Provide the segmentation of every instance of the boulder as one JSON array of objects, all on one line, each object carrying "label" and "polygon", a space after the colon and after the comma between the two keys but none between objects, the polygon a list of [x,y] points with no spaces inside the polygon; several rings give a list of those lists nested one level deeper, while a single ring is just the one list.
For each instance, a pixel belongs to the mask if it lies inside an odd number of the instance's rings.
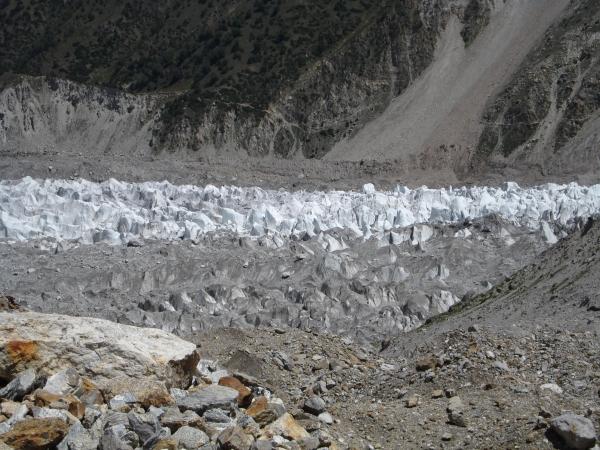
[{"label": "boulder", "polygon": [[247,387],[239,380],[232,376],[225,376],[220,379],[218,383],[219,385],[227,387],[234,389],[238,392],[238,396],[237,401],[238,405],[244,407],[249,405],[252,399],[252,391]]},{"label": "boulder", "polygon": [[93,450],[98,448],[99,441],[94,439],[88,431],[78,422],[72,426],[67,434],[57,447],[57,450]]},{"label": "boulder", "polygon": [[307,399],[304,404],[304,410],[312,414],[317,415],[326,411],[326,407],[325,401],[321,398],[317,396],[314,396]]},{"label": "boulder", "polygon": [[54,449],[63,439],[69,431],[69,427],[65,421],[55,418],[46,418],[40,419],[34,418],[24,420],[16,423],[7,433],[0,435],[0,441],[18,450],[39,450]]},{"label": "boulder", "polygon": [[7,313],[0,311],[0,378],[10,379],[23,370],[33,368],[52,373],[71,367],[76,367],[80,375],[89,375],[99,383],[121,376],[132,378],[155,378],[173,386],[188,387],[199,358],[194,345],[166,332],[154,329],[133,327],[100,319],[72,317],[63,315],[28,312]]},{"label": "boulder", "polygon": [[65,395],[69,394],[80,395],[84,391],[82,379],[74,368],[70,367],[70,368],[65,369],[58,372],[49,377],[44,387],[44,390],[50,393],[58,395]]},{"label": "boulder", "polygon": [[3,398],[11,400],[21,400],[26,395],[35,389],[35,388],[41,381],[37,373],[34,369],[28,369],[18,374],[13,380],[0,390],[0,398]]},{"label": "boulder", "polygon": [[157,417],[150,413],[141,413],[130,411],[127,416],[129,422],[129,426],[139,437],[142,443],[150,440],[150,439],[158,434],[161,428],[160,423]]},{"label": "boulder", "polygon": [[569,412],[555,418],[550,423],[552,429],[564,442],[568,448],[577,449],[589,449],[595,446],[596,440],[596,433],[592,421],[582,416]]},{"label": "boulder", "polygon": [[206,433],[198,429],[187,426],[181,426],[170,438],[178,442],[180,448],[192,449],[196,449],[201,447],[209,442],[210,440]]},{"label": "boulder", "polygon": [[131,378],[126,376],[121,376],[103,383],[100,387],[102,394],[107,398],[113,398],[118,395],[131,394],[135,399],[135,403],[138,403],[145,408],[152,406],[156,407],[172,405],[176,402],[167,389],[165,383],[161,381]]},{"label": "boulder", "polygon": [[283,415],[286,411],[284,406],[281,403],[269,402],[267,398],[263,396],[257,398],[247,410],[246,413],[251,417],[259,424],[263,426],[273,422]]},{"label": "boulder", "polygon": [[264,429],[274,435],[280,435],[291,440],[301,440],[309,437],[311,435],[306,430],[296,422],[292,415],[286,413]]},{"label": "boulder", "polygon": [[218,437],[217,441],[221,448],[225,450],[249,450],[253,444],[254,440],[253,436],[246,434],[240,427],[234,426],[236,427],[230,427],[224,430]]},{"label": "boulder", "polygon": [[239,393],[234,389],[217,385],[210,385],[177,400],[177,406],[182,410],[191,410],[199,414],[201,414],[208,409],[217,408],[224,408],[226,409],[234,405],[237,401]]},{"label": "boulder", "polygon": [[188,410],[182,413],[177,407],[171,407],[166,409],[165,413],[161,417],[160,419],[162,426],[169,428],[173,432],[174,432],[183,426],[191,426],[198,427],[202,425],[203,421],[199,415],[192,411]]}]

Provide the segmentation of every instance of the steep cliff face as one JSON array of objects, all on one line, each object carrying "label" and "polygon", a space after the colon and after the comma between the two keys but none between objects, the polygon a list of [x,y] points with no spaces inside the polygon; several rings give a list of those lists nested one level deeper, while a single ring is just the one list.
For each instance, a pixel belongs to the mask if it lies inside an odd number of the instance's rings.
[{"label": "steep cliff face", "polygon": [[94,88],[63,80],[24,77],[4,88],[0,93],[0,150],[12,153],[52,153],[58,148],[63,152],[101,155],[114,153],[141,154],[150,151],[152,131],[164,98],[153,95],[133,95],[106,88]]}]

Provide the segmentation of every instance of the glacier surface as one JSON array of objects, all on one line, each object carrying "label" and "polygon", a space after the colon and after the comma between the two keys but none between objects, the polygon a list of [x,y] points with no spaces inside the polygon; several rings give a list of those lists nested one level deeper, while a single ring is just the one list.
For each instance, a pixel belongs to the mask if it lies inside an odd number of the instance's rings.
[{"label": "glacier surface", "polygon": [[515,224],[537,230],[552,224],[567,226],[578,219],[600,213],[600,185],[587,186],[547,184],[531,188],[521,188],[515,183],[506,183],[500,187],[470,187],[431,189],[426,187],[411,189],[399,186],[391,191],[377,191],[373,185],[365,185],[361,192],[318,192],[267,190],[256,187],[177,186],[166,182],[127,183],[112,179],[101,184],[83,180],[38,180],[27,177],[19,180],[0,181],[0,238],[15,240],[50,238],[58,240],[77,240],[82,243],[106,242],[119,245],[135,238],[152,239],[197,239],[208,232],[231,232],[244,236],[274,235],[281,237],[308,235],[313,236],[333,228],[352,230],[359,237],[381,236],[387,231],[420,223],[450,223],[495,214]]}]

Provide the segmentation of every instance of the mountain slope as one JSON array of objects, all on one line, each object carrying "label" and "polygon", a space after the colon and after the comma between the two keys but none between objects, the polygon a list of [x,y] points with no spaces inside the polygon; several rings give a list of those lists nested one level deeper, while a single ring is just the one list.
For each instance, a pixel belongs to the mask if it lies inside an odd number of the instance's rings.
[{"label": "mountain slope", "polygon": [[[540,175],[579,174],[598,170],[598,79],[600,4],[592,0],[428,0],[358,0],[323,3],[312,0],[197,2],[64,2],[3,0],[0,4],[0,87],[0,150],[13,154],[17,151],[40,151],[44,142],[70,150],[88,147],[103,154],[172,152],[195,151],[195,155],[237,158],[242,155],[283,158],[326,158],[334,160],[392,160],[404,168],[451,168],[460,178],[486,172],[501,173],[507,169]],[[84,131],[117,97],[123,106],[102,129],[102,139],[91,139]],[[136,123],[134,144],[112,137],[120,135],[121,123]],[[59,104],[71,103],[75,112],[57,120],[54,112]],[[135,103],[153,104],[141,117]],[[109,102],[95,101],[105,94]]]}]

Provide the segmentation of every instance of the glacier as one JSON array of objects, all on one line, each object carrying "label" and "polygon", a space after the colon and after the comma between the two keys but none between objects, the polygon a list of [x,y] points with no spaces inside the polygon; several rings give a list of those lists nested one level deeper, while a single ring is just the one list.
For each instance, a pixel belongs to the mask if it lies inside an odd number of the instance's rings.
[{"label": "glacier", "polygon": [[179,239],[197,240],[207,233],[227,232],[250,237],[273,235],[282,238],[307,235],[311,237],[335,228],[346,229],[363,238],[380,237],[390,230],[422,223],[453,223],[495,214],[516,225],[548,233],[548,224],[569,226],[579,219],[600,213],[600,185],[582,186],[575,183],[563,184],[548,184],[525,188],[511,182],[495,187],[482,186],[434,189],[423,187],[415,189],[399,186],[389,191],[379,191],[371,184],[365,185],[361,191],[298,191],[270,190],[257,187],[174,185],[168,182],[127,183],[112,179],[99,183],[83,180],[36,179],[26,177],[21,179],[0,181],[0,238],[19,241],[46,238],[78,241],[84,244],[98,243],[121,244],[136,238],[172,240]]}]

